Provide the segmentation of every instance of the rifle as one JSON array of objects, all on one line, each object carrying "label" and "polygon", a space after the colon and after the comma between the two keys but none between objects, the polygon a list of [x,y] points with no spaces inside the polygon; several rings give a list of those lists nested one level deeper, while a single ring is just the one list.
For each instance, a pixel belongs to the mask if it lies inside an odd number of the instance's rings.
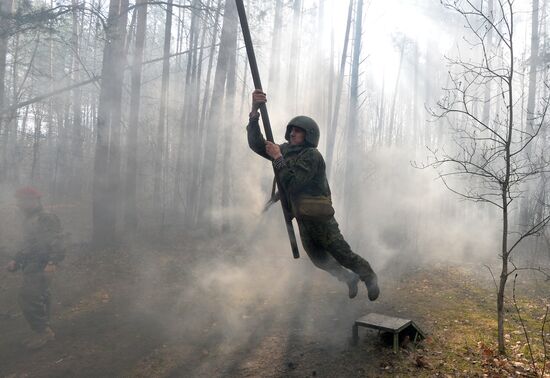
[{"label": "rifle", "polygon": [[[255,88],[261,90],[262,86],[254,51],[244,5],[242,0],[235,0],[240,21],[242,31],[254,84]],[[280,195],[281,203],[287,230],[294,259],[295,258],[299,258],[299,252],[292,222],[293,217],[278,174],[274,167],[273,169],[277,186]],[[266,105],[265,103],[260,105],[260,112],[265,133],[266,139],[271,142],[274,142],[274,140]]]}]

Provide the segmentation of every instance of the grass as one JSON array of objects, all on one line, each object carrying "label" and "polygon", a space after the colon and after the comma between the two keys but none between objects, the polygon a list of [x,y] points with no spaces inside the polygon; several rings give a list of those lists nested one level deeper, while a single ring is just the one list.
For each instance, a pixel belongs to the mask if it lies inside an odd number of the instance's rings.
[{"label": "grass", "polygon": [[[513,282],[509,282],[509,292],[506,299],[505,335],[507,351],[507,356],[498,356],[497,351],[496,295],[494,287],[466,268],[442,268],[418,269],[402,278],[402,285],[395,288],[391,294],[397,303],[407,303],[412,314],[420,314],[421,322],[427,329],[429,336],[415,351],[406,352],[392,373],[406,375],[410,371],[411,359],[420,369],[414,374],[421,376],[537,376],[532,365],[529,350],[523,330],[513,303],[511,290]],[[545,299],[540,297],[540,293],[549,289],[550,285],[545,283],[542,291],[539,283],[528,280],[523,282],[518,281],[516,290],[517,304],[531,343],[531,347],[539,376],[545,361],[541,330],[546,307]],[[547,346],[550,350],[549,339],[550,325],[546,324]],[[546,369],[545,376],[550,376],[550,370]]]}]

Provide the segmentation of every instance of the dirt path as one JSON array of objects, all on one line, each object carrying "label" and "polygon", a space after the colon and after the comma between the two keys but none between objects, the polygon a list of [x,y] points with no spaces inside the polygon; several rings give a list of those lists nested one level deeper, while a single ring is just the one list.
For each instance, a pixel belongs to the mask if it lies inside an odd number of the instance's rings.
[{"label": "dirt path", "polygon": [[[0,299],[4,310],[13,316],[0,318],[0,377],[259,377],[278,377],[445,376],[481,376],[487,369],[487,357],[494,325],[491,291],[480,287],[478,273],[464,272],[455,267],[434,267],[398,273],[381,272],[382,297],[375,302],[369,302],[364,287],[355,300],[348,300],[345,286],[310,265],[306,259],[294,261],[269,255],[263,259],[220,255],[215,260],[198,257],[204,255],[199,248],[192,253],[179,251],[141,251],[137,265],[131,254],[74,256],[59,273],[54,287],[55,297],[53,327],[57,333],[57,340],[41,350],[29,353],[20,343],[29,333],[15,302],[19,278],[11,277],[1,283]],[[374,332],[362,331],[359,346],[349,345],[353,320],[369,312],[413,318],[430,336],[417,350],[406,349],[396,357]],[[520,346],[521,334],[515,325],[511,341]],[[535,318],[537,307],[530,304]]]},{"label": "dirt path", "polygon": [[[72,376],[88,377],[109,376],[165,376],[169,377],[210,376],[302,376],[306,375],[331,376],[335,369],[342,366],[341,354],[349,350],[347,343],[349,325],[354,315],[343,318],[336,314],[325,297],[322,304],[317,303],[304,312],[298,298],[284,313],[273,314],[260,309],[251,316],[250,326],[236,338],[228,338],[223,329],[214,325],[200,336],[194,335],[188,338],[185,334],[165,328],[161,319],[150,311],[135,311],[135,307],[125,298],[114,296],[106,303],[99,301],[80,310],[69,311],[52,323],[57,332],[57,341],[42,350],[28,353],[18,342],[27,335],[24,323],[20,316],[1,322],[2,341],[0,351],[2,357],[1,376],[16,377],[49,377]],[[312,287],[306,287],[301,295],[319,297],[321,293],[314,293]],[[331,327],[315,325],[324,323],[330,318]],[[168,303],[159,302],[159,308],[168,308]],[[347,367],[350,376],[357,375]],[[368,364],[368,353],[363,360]],[[332,338],[340,332],[340,337]]]},{"label": "dirt path", "polygon": [[[29,353],[20,342],[30,334],[14,300],[20,278],[10,277],[9,283],[0,294],[1,299],[12,312],[12,316],[0,320],[2,339],[0,343],[0,377],[49,377],[72,376],[87,377],[110,376],[164,377],[243,376],[335,376],[355,376],[359,373],[371,371],[372,359],[372,343],[363,343],[357,349],[350,349],[349,340],[353,320],[367,310],[388,308],[387,303],[367,304],[366,289],[353,302],[348,299],[343,285],[306,265],[288,273],[283,286],[263,292],[243,281],[244,275],[237,272],[219,280],[206,280],[208,284],[198,282],[198,288],[188,289],[195,270],[180,263],[176,279],[170,273],[179,258],[169,257],[163,262],[158,260],[153,268],[148,260],[136,269],[146,266],[147,272],[133,275],[120,271],[105,272],[98,261],[73,261],[70,268],[60,272],[53,289],[55,296],[53,327],[57,333],[57,340],[41,350]],[[361,367],[349,363],[349,352],[360,353]],[[264,278],[271,279],[277,276],[272,273]],[[139,281],[147,278],[147,285]]]}]

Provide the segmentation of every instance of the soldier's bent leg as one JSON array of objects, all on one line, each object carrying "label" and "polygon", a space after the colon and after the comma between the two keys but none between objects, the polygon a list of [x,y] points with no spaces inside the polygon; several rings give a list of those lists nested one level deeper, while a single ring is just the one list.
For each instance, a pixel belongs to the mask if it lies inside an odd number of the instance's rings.
[{"label": "soldier's bent leg", "polygon": [[48,280],[43,272],[24,274],[23,279],[23,283],[19,295],[19,304],[26,320],[33,331],[40,333],[49,327],[50,294],[48,286]]},{"label": "soldier's bent leg", "polygon": [[377,276],[368,262],[363,258],[352,251],[350,246],[343,237],[339,229],[338,224],[334,218],[324,223],[325,236],[321,239],[324,243],[328,243],[326,247],[328,251],[340,264],[358,274],[367,286],[369,299],[374,300],[378,298],[380,292],[377,281]]},{"label": "soldier's bent leg", "polygon": [[368,261],[353,252],[347,242],[343,239],[338,239],[330,244],[327,248],[329,252],[340,264],[356,273],[364,280],[370,277],[374,272]]},{"label": "soldier's bent leg", "polygon": [[338,224],[333,217],[330,221],[320,222],[316,225],[316,242],[329,252],[341,265],[357,274],[364,280],[374,273],[369,263],[363,258],[352,251],[350,246],[345,240],[340,232]]},{"label": "soldier's bent leg", "polygon": [[343,238],[335,241],[330,244],[328,249],[335,259],[345,267],[357,273],[364,282],[368,290],[368,296],[371,301],[373,301],[377,299],[380,293],[377,276],[368,262],[363,258],[352,251],[348,243]]},{"label": "soldier's bent leg", "polygon": [[350,299],[357,297],[358,289],[359,276],[341,266],[327,250],[317,245],[316,240],[311,236],[315,236],[315,228],[310,229],[299,222],[299,226],[302,243],[310,259],[316,267],[326,271],[335,277],[340,281],[346,283],[348,287],[348,295]]},{"label": "soldier's bent leg", "polygon": [[356,279],[357,275],[342,267],[335,258],[324,249],[317,246],[311,235],[309,235],[304,227],[300,227],[300,234],[303,246],[310,259],[316,267],[326,271],[335,277],[340,281],[347,283]]}]

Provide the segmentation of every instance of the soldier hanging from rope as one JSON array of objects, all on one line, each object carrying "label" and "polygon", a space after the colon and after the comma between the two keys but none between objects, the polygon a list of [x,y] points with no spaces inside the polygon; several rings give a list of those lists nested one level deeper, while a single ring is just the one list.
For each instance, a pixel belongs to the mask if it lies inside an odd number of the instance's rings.
[{"label": "soldier hanging from rope", "polygon": [[[271,161],[279,177],[291,211],[297,221],[303,246],[309,257],[317,267],[326,271],[348,285],[350,299],[358,294],[358,281],[363,280],[367,288],[369,300],[373,301],[377,299],[380,292],[377,281],[377,276],[367,261],[353,252],[343,237],[335,219],[331,199],[331,193],[326,176],[325,163],[321,154],[317,148],[320,136],[319,127],[313,119],[305,116],[298,116],[291,119],[287,126],[285,136],[287,143],[278,145],[265,140],[260,130],[258,108],[267,101],[265,93],[257,89],[252,93],[252,107],[247,128],[249,146],[254,152]],[[272,193],[272,203],[276,194]]]}]

